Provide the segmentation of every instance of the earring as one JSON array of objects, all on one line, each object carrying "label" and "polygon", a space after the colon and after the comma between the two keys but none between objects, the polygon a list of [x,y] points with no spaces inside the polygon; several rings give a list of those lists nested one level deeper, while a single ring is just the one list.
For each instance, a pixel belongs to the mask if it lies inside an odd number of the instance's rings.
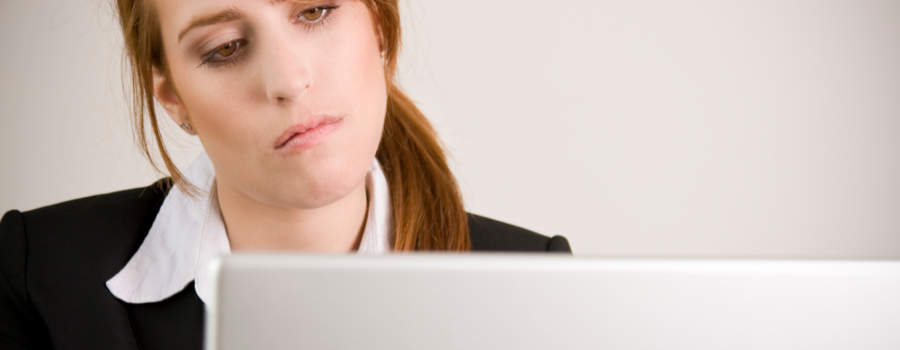
[{"label": "earring", "polygon": [[381,51],[380,54],[381,60],[383,67],[385,64],[384,55],[384,51]]},{"label": "earring", "polygon": [[192,127],[190,123],[180,123],[179,126],[184,130],[187,132],[191,132],[192,131]]}]

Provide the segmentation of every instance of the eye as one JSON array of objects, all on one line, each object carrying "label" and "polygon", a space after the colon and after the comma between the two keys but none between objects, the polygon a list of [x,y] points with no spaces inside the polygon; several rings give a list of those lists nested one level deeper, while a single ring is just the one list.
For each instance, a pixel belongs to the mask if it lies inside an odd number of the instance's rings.
[{"label": "eye", "polygon": [[238,59],[244,49],[246,41],[242,39],[238,39],[226,43],[217,47],[205,55],[200,66],[217,67],[226,64],[233,64],[236,59]]},{"label": "eye", "polygon": [[329,5],[331,6],[320,6],[304,10],[297,15],[296,19],[303,22],[320,24],[329,19],[332,14],[333,10],[337,10],[338,6]]},{"label": "eye", "polygon": [[236,50],[238,45],[238,41],[233,41],[228,43],[227,43],[220,47],[219,48],[216,52],[220,57],[226,58],[231,56]]},{"label": "eye", "polygon": [[295,21],[304,26],[309,30],[324,26],[334,15],[334,10],[337,10],[339,6],[333,5],[323,5],[303,10],[296,15]]},{"label": "eye", "polygon": [[305,20],[310,21],[316,21],[320,19],[326,11],[328,9],[322,8],[311,8],[313,9],[304,10],[301,14],[301,15]]}]

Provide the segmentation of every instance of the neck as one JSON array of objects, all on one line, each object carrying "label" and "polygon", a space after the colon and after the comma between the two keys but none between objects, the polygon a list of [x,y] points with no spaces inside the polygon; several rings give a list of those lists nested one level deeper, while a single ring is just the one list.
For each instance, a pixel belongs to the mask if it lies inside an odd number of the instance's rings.
[{"label": "neck", "polygon": [[368,202],[364,180],[363,183],[346,196],[333,203],[319,208],[302,209],[266,204],[255,200],[225,183],[219,183],[215,186],[219,205],[232,251],[259,251],[264,250],[326,252],[347,252],[357,250],[365,225]]}]

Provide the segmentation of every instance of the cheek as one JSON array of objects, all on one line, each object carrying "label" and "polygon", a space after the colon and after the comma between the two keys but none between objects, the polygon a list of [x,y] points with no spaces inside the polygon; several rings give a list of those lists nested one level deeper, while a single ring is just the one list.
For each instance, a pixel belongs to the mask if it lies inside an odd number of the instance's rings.
[{"label": "cheek", "polygon": [[357,162],[361,156],[373,157],[381,137],[385,114],[387,97],[385,75],[379,54],[378,41],[367,17],[361,17],[357,22],[363,24],[355,26],[330,42],[324,55],[317,57],[316,62],[317,69],[314,75],[315,95],[330,101],[347,115],[347,138],[341,140],[341,152],[346,152],[350,155],[356,155],[352,161]]},{"label": "cheek", "polygon": [[331,158],[345,173],[340,176],[359,176],[363,179],[381,140],[387,102],[386,83],[382,66],[377,49],[377,45],[366,42],[349,42],[341,46],[341,52],[334,54],[328,64],[330,74],[319,77],[318,81],[325,94],[336,97],[336,102],[346,114],[345,134],[332,144]]},{"label": "cheek", "polygon": [[205,91],[207,99],[199,107],[204,118],[207,122],[209,129],[214,135],[216,140],[223,139],[231,142],[244,140],[256,134],[260,120],[256,118],[259,113],[252,100],[247,97],[251,94],[238,85],[227,89],[223,89],[217,94],[215,89]]},{"label": "cheek", "polygon": [[253,115],[258,112],[258,105],[251,100],[252,93],[250,84],[233,82],[232,74],[223,74],[219,76],[208,74],[185,74],[188,88],[182,93],[185,107],[189,117],[195,126],[200,139],[209,154],[228,154],[230,157],[217,157],[227,161],[244,157],[233,157],[257,148],[255,144],[262,137],[263,127]]},{"label": "cheek", "polygon": [[335,87],[343,92],[342,104],[347,105],[360,124],[366,124],[360,131],[380,137],[381,127],[383,123],[387,100],[385,76],[378,50],[378,44],[372,31],[359,30],[356,34],[346,40],[334,57],[341,57],[341,60],[331,60],[330,77],[322,77],[327,80],[334,79]]}]

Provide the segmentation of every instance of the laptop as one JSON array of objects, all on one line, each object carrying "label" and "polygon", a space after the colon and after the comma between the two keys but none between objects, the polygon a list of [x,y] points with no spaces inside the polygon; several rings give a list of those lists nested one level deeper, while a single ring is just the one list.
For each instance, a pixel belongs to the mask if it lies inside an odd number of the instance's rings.
[{"label": "laptop", "polygon": [[645,260],[607,259],[541,254],[489,254],[417,253],[375,256],[343,255],[239,254],[220,257],[213,263],[215,292],[207,307],[205,346],[208,350],[262,349],[632,349],[900,349],[900,261]]}]

